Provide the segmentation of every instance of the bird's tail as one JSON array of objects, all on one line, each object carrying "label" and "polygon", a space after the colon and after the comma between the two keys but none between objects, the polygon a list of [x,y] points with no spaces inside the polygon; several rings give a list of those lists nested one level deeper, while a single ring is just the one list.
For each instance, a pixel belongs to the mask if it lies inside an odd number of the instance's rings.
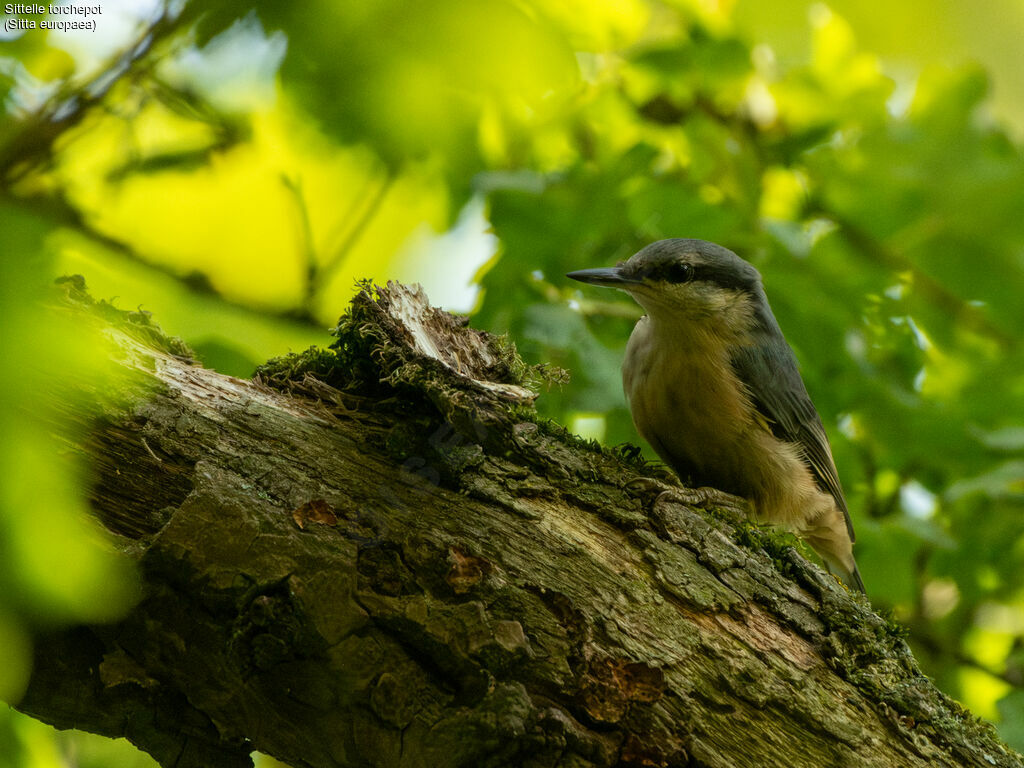
[{"label": "bird's tail", "polygon": [[851,555],[850,559],[852,564],[851,568],[844,567],[837,562],[826,560],[826,564],[831,572],[838,577],[842,582],[855,588],[860,592],[866,594],[866,589],[856,564]]},{"label": "bird's tail", "polygon": [[852,542],[843,515],[837,508],[833,508],[830,514],[824,516],[814,528],[801,532],[802,536],[820,556],[830,572],[840,578],[842,582],[856,589],[862,593],[866,593],[865,585],[860,575],[853,553]]}]

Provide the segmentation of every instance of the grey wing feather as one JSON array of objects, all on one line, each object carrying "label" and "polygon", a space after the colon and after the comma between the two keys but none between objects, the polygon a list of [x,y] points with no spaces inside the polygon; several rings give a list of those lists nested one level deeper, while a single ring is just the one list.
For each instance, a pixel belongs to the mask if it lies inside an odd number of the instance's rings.
[{"label": "grey wing feather", "polygon": [[778,338],[765,338],[761,344],[737,348],[732,356],[732,368],[746,387],[756,408],[767,420],[774,435],[779,439],[799,445],[806,461],[821,489],[832,495],[844,515],[850,540],[854,542],[854,531],[828,441],[823,425],[801,379],[793,353],[779,331]]}]

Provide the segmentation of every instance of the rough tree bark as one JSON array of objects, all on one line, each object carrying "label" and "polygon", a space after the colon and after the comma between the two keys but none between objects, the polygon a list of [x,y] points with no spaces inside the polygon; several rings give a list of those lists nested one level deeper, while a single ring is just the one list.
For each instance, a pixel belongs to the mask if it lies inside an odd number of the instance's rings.
[{"label": "rough tree bark", "polygon": [[538,371],[525,368],[509,345],[427,305],[423,294],[400,286],[364,287],[339,325],[335,345],[269,362],[252,382],[223,376],[194,364],[144,316],[93,303],[73,280],[65,284],[71,304],[105,327],[131,377],[116,396],[91,392],[90,406],[68,415],[89,428],[82,446],[95,466],[94,511],[141,570],[144,595],[128,616],[114,625],[67,628],[39,640],[31,686],[17,708],[54,725],[126,737],[166,766],[247,766],[254,748],[297,766],[699,766],[703,768],[861,766],[1022,766],[1021,758],[923,676],[897,629],[801,555],[788,540],[745,524],[714,495],[666,490],[640,460],[591,445],[538,418],[531,405]]}]

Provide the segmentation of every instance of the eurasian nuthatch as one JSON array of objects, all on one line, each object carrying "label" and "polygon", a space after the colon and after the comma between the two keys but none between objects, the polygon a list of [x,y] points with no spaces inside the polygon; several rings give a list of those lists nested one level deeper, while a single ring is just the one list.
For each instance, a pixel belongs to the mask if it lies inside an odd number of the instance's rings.
[{"label": "eurasian nuthatch", "polygon": [[807,541],[835,574],[861,591],[865,591],[853,554],[854,533],[826,433],[798,371],[796,360],[771,311],[758,270],[728,249],[702,240],[672,239],[655,242],[615,267],[572,272],[567,277],[591,284],[625,290],[646,310],[630,336],[623,366],[624,387],[636,429],[679,476],[746,498],[760,521],[788,527]]}]

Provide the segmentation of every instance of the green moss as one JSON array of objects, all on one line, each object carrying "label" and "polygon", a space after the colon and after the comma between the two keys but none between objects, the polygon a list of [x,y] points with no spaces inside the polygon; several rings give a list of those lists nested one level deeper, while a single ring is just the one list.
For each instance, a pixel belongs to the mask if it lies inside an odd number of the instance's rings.
[{"label": "green moss", "polygon": [[885,623],[885,628],[888,634],[897,639],[904,640],[910,635],[910,630],[898,622],[895,618],[893,609],[889,608],[879,614]]},{"label": "green moss", "polygon": [[639,446],[628,443],[622,443],[611,448],[611,453],[624,462],[633,465],[642,467],[646,466],[650,463],[643,456],[642,450]]},{"label": "green moss", "polygon": [[572,447],[596,453],[605,453],[606,449],[594,440],[584,438],[573,433],[556,421],[539,415],[534,407],[521,407],[516,410],[516,415],[520,420],[530,422],[538,426],[538,433],[556,440]]},{"label": "green moss", "polygon": [[[331,332],[336,340],[327,348],[313,347],[301,353],[294,353],[270,360],[257,369],[257,374],[272,386],[287,388],[288,383],[299,382],[308,374],[339,389],[386,398],[389,388],[406,396],[433,391],[432,400],[437,400],[436,393],[443,389],[458,390],[459,384],[441,362],[422,357],[409,349],[403,337],[405,330],[397,325],[383,307],[389,300],[385,290],[369,281],[360,281],[358,292]],[[569,375],[562,369],[547,365],[530,366],[523,361],[509,337],[483,333],[481,341],[486,344],[493,360],[479,375],[489,381],[520,386],[535,390],[566,382]],[[463,321],[451,320],[453,332],[459,332]]]},{"label": "green moss", "polygon": [[711,505],[707,510],[712,517],[727,524],[728,532],[735,543],[748,548],[764,551],[774,562],[778,570],[788,576],[793,577],[790,553],[795,549],[807,559],[815,559],[808,546],[799,538],[785,529],[759,524],[735,510]]},{"label": "green moss", "polygon": [[761,526],[754,522],[725,512],[717,507],[710,510],[713,515],[725,520],[729,523],[733,540],[738,544],[748,548],[765,552],[772,561],[776,569],[788,578],[796,578],[796,574],[792,562],[791,554],[794,549],[800,552],[805,558],[810,559],[810,554],[805,544],[791,532],[776,528]]},{"label": "green moss", "polygon": [[509,335],[505,333],[497,336],[487,335],[491,348],[497,359],[493,372],[494,380],[518,384],[525,384],[528,378],[533,375],[531,368],[522,359],[518,353],[517,348]]},{"label": "green moss", "polygon": [[649,462],[643,456],[640,447],[628,444],[622,444],[611,447],[606,446],[595,440],[582,437],[573,433],[560,423],[540,415],[532,405],[528,406],[519,405],[512,408],[510,412],[516,421],[535,424],[538,428],[538,434],[545,436],[572,448],[607,457],[618,463],[625,464],[650,474],[657,474],[669,480],[660,464]]},{"label": "green moss", "polygon": [[387,388],[385,381],[395,368],[395,347],[384,332],[369,314],[367,304],[372,298],[368,291],[377,291],[372,285],[363,284],[361,292],[356,296],[331,333],[337,339],[328,347],[313,346],[300,353],[292,353],[271,359],[256,369],[256,375],[270,386],[288,391],[296,383],[300,383],[309,375],[331,386],[344,391],[384,397]]},{"label": "green moss", "polygon": [[[294,392],[308,375],[340,390],[372,398],[375,408],[397,409],[414,418],[421,414],[427,421],[416,419],[416,431],[403,430],[388,437],[386,451],[397,460],[420,456],[441,474],[454,476],[478,461],[478,449],[467,447],[478,442],[493,450],[508,443],[505,431],[522,422],[537,425],[536,435],[568,447],[650,471],[638,448],[608,448],[573,434],[560,424],[540,416],[532,404],[480,393],[471,383],[464,382],[440,361],[420,356],[408,346],[405,329],[397,324],[385,308],[394,295],[366,280],[332,331],[335,340],[328,349],[318,347],[272,359],[257,368],[256,374],[271,387]],[[489,363],[475,375],[488,381],[525,387],[533,391],[567,382],[568,374],[562,369],[547,365],[530,366],[523,361],[510,337],[481,333],[480,341],[487,346]],[[429,437],[445,427],[449,423],[466,436],[453,451],[453,444],[433,445]],[[479,333],[461,328],[465,321],[439,316],[438,323],[449,323],[451,333]],[[531,441],[530,433],[524,432],[518,438]]]},{"label": "green moss", "polygon": [[355,296],[331,333],[337,340],[330,345],[330,350],[334,352],[333,372],[340,381],[348,382],[348,388],[353,388],[374,390],[399,362],[396,358],[397,347],[388,337],[380,323],[379,310],[375,304],[380,298],[380,288],[367,281],[361,281],[359,293]]},{"label": "green moss", "polygon": [[[445,479],[457,482],[458,475],[481,460],[478,442],[493,450],[508,443],[506,432],[516,424],[526,422],[537,424],[538,432],[569,446],[600,454],[610,453],[597,443],[574,436],[563,427],[538,415],[534,406],[477,390],[477,386],[456,376],[441,362],[421,355],[409,348],[406,329],[396,323],[386,308],[394,296],[366,280],[332,331],[335,341],[327,348],[315,347],[267,361],[256,369],[256,375],[270,386],[286,391],[300,391],[307,375],[340,390],[372,399],[374,408],[400,411],[415,422],[415,429],[398,430],[389,436],[384,450],[398,461],[414,458],[424,461]],[[566,372],[556,367],[526,365],[508,336],[494,336],[480,331],[480,340],[488,349],[486,368],[475,373],[483,380],[533,389],[566,382]],[[438,315],[441,332],[479,333],[462,328],[465,321]],[[437,437],[442,431],[454,428],[462,437]]]},{"label": "green moss", "polygon": [[278,388],[283,388],[287,382],[301,382],[307,373],[322,381],[332,384],[338,373],[337,356],[333,350],[313,346],[300,353],[291,353],[270,359],[257,368],[255,374],[269,385]]}]

